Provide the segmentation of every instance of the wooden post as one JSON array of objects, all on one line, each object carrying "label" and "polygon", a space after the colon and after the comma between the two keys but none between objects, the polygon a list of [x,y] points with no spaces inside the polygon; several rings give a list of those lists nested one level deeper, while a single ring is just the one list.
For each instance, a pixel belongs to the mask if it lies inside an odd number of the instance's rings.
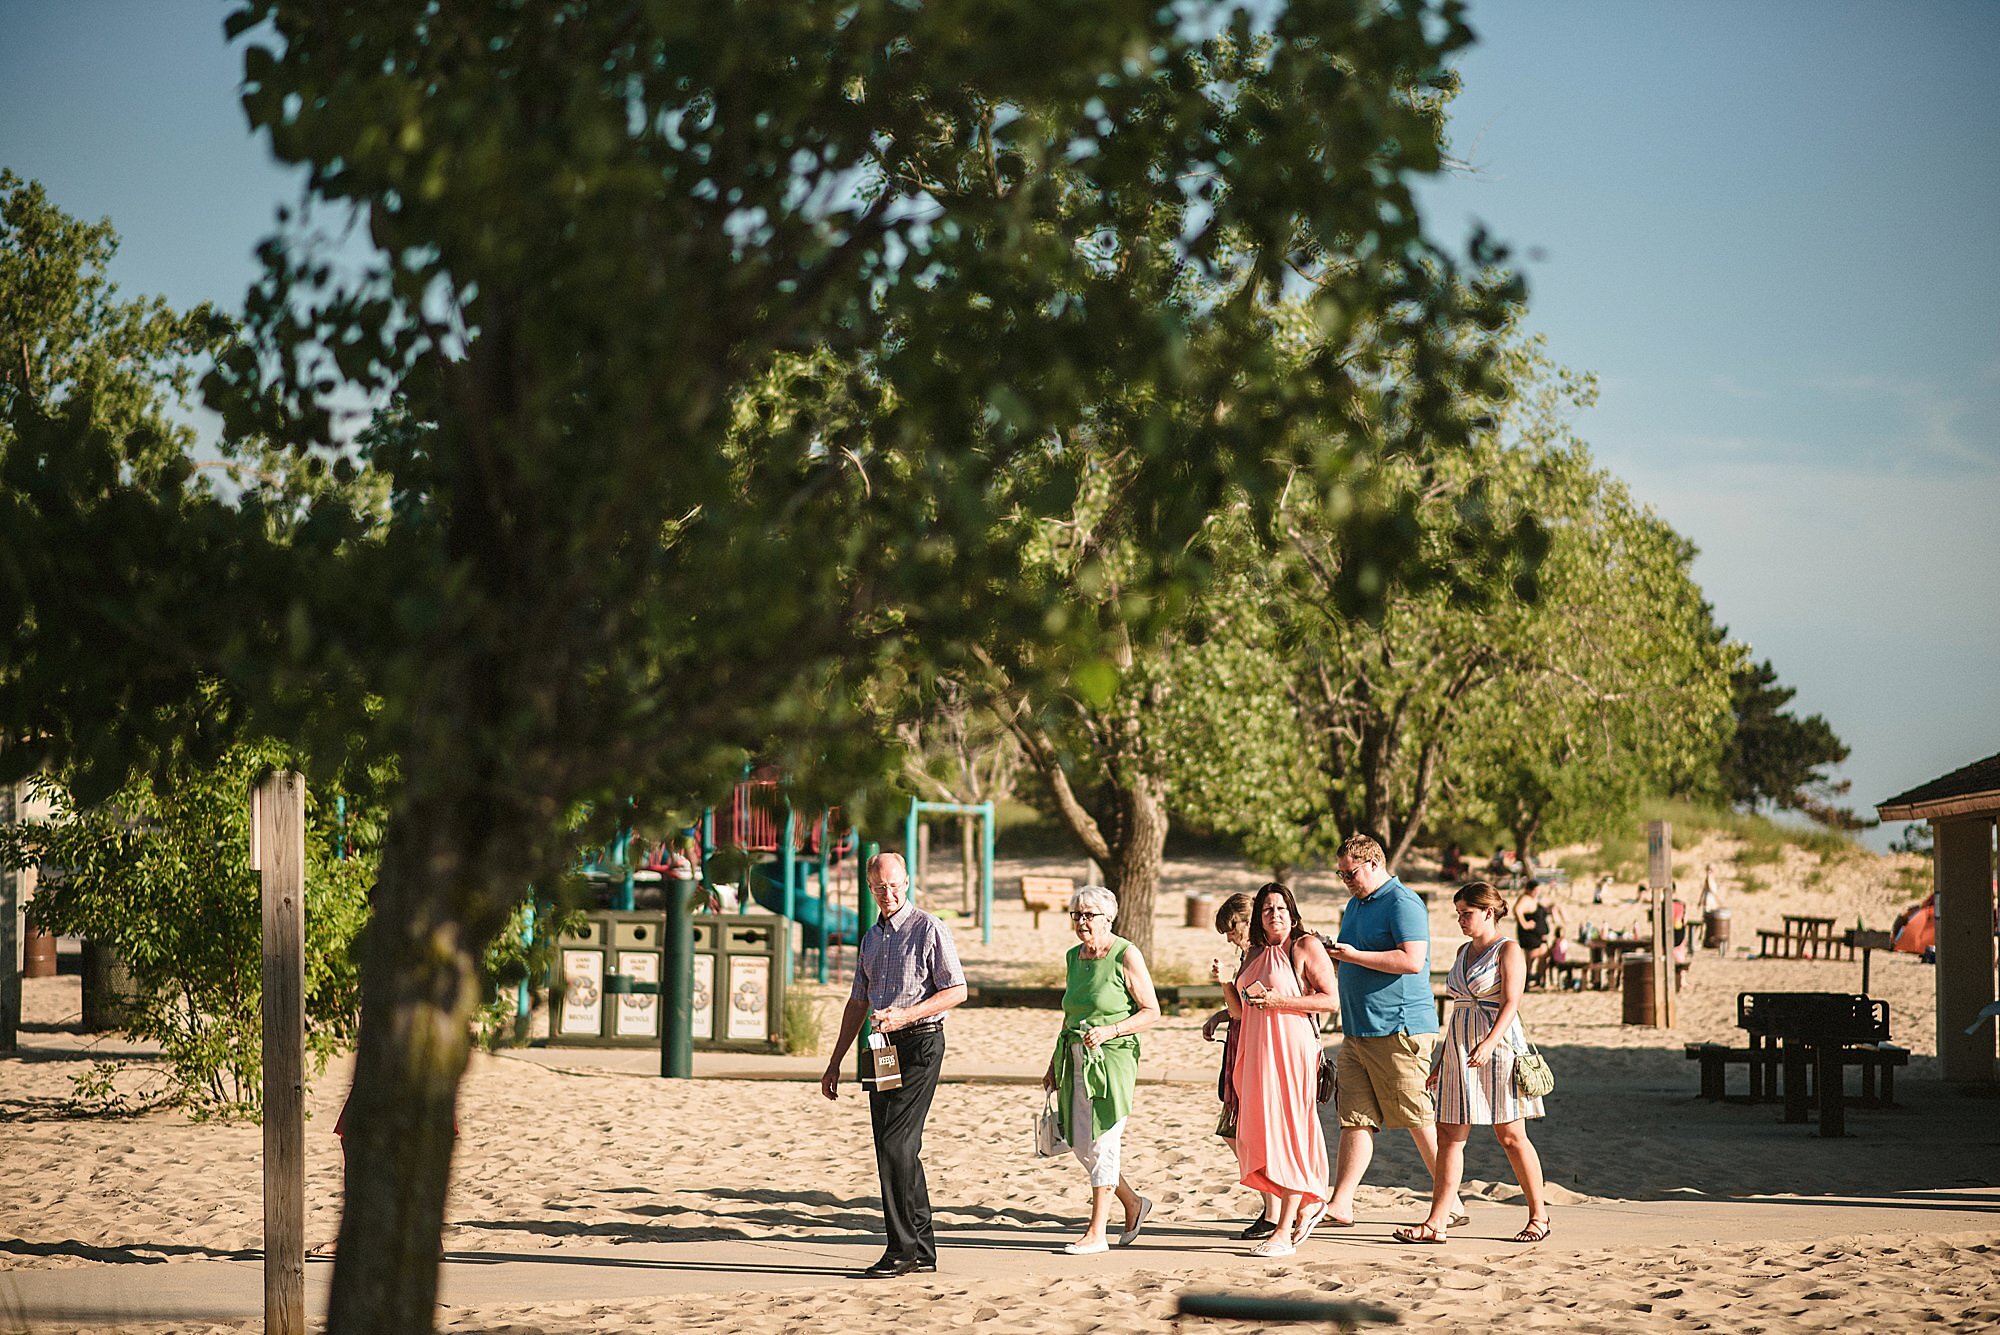
[{"label": "wooden post", "polygon": [[1675,1024],[1675,967],[1672,950],[1672,902],[1673,894],[1671,824],[1665,821],[1648,822],[1648,880],[1653,893],[1652,919],[1653,925],[1653,983],[1656,1027],[1673,1028]]},{"label": "wooden post", "polygon": [[1995,1031],[1978,1021],[1984,1008],[1995,1000],[1995,900],[1993,886],[1995,819],[1990,815],[1933,819],[1936,906],[1936,1027],[1941,1076],[1948,1082],[1990,1082],[1995,1076]]},{"label": "wooden post", "polygon": [[252,791],[251,866],[261,873],[263,941],[262,978],[265,1329],[268,1335],[304,1335],[304,1157],[303,1138],[304,1062],[303,974],[304,862],[304,778],[297,773],[272,771],[259,778]]},{"label": "wooden post", "polygon": [[[20,875],[12,868],[0,867],[0,1054],[16,1051],[22,999],[23,941],[18,926],[20,921],[19,892]],[[16,784],[0,785],[0,825],[11,824],[17,819]]]}]

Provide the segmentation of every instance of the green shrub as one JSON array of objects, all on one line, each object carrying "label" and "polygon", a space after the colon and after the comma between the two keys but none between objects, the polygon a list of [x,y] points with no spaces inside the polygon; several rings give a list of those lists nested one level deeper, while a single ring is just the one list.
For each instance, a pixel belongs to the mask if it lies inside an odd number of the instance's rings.
[{"label": "green shrub", "polygon": [[[164,1101],[184,1106],[197,1116],[258,1115],[261,1098],[262,886],[249,865],[249,787],[254,776],[283,758],[271,748],[237,747],[210,768],[181,770],[162,792],[143,782],[131,784],[97,807],[80,811],[63,784],[45,775],[30,780],[30,791],[51,805],[48,823],[0,828],[0,858],[16,868],[38,867],[41,879],[29,919],[47,931],[86,937],[117,952],[130,971],[137,993],[125,1024],[131,1035],[159,1043],[167,1062]],[[308,790],[306,805],[305,1010],[309,1079],[352,1040],[358,1017],[358,966],[353,946],[366,918],[376,862],[371,849],[354,847],[343,861],[336,850],[345,833],[331,797]],[[78,1098],[107,1103],[108,1082],[100,1072],[78,1083]]]}]

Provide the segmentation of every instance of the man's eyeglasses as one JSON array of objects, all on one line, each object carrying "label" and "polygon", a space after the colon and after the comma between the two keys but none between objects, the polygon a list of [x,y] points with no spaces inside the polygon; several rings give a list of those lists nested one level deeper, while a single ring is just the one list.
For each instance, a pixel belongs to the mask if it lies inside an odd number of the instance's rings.
[{"label": "man's eyeglasses", "polygon": [[904,887],[906,883],[898,881],[887,881],[883,882],[869,882],[870,891],[881,892]]},{"label": "man's eyeglasses", "polygon": [[1354,870],[1336,869],[1336,874],[1342,882],[1351,885],[1358,884],[1361,878],[1363,870],[1370,864],[1364,863],[1357,866]]}]

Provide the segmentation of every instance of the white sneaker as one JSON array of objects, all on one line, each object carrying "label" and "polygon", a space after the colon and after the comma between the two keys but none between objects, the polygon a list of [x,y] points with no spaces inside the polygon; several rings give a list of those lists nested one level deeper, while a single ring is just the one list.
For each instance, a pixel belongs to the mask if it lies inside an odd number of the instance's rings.
[{"label": "white sneaker", "polygon": [[1065,1244],[1061,1250],[1066,1254],[1073,1255],[1088,1255],[1102,1253],[1108,1251],[1110,1243],[1101,1239],[1094,1242],[1086,1243],[1073,1243]]},{"label": "white sneaker", "polygon": [[1275,1258],[1291,1256],[1297,1250],[1292,1243],[1278,1235],[1274,1235],[1251,1250],[1250,1255],[1262,1258]]}]

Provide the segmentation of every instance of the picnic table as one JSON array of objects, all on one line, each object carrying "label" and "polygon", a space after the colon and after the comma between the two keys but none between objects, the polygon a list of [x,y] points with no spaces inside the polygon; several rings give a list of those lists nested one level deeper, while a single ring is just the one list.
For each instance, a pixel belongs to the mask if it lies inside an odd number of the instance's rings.
[{"label": "picnic table", "polygon": [[1833,918],[1810,915],[1782,915],[1782,929],[1759,929],[1760,955],[1767,958],[1810,959],[1853,958],[1853,946],[1845,936],[1835,935]]},{"label": "picnic table", "polygon": [[[1687,1058],[1701,1061],[1701,1098],[1723,1099],[1725,1066],[1740,1061],[1749,1067],[1751,1103],[1782,1099],[1786,1123],[1806,1123],[1816,1095],[1820,1137],[1843,1137],[1846,1099],[1844,1069],[1853,1065],[1862,1071],[1861,1094],[1856,1106],[1893,1106],[1894,1067],[1907,1064],[1909,1051],[1890,1042],[1888,1003],[1862,995],[1838,993],[1744,993],[1738,997],[1738,1025],[1750,1038],[1745,1049],[1714,1043],[1686,1044]],[[1881,1076],[1881,1096],[1876,1095],[1876,1074]]]},{"label": "picnic table", "polygon": [[1595,990],[1615,990],[1621,985],[1623,957],[1628,952],[1650,952],[1653,942],[1652,936],[1624,935],[1601,935],[1582,943],[1591,952],[1588,964],[1582,964],[1585,986]]}]

